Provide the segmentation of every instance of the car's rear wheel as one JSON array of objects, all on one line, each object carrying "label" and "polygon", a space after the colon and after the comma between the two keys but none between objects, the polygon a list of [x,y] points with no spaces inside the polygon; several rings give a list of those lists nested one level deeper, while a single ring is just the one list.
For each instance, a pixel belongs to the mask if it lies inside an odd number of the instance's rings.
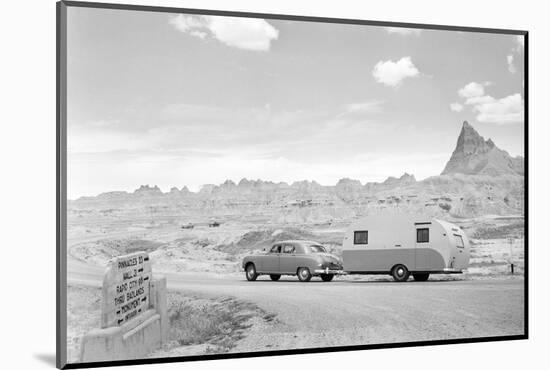
[{"label": "car's rear wheel", "polygon": [[333,274],[321,274],[321,279],[325,282],[329,282],[333,280],[334,276]]},{"label": "car's rear wheel", "polygon": [[428,273],[414,273],[412,274],[415,281],[427,281],[429,277],[430,274]]},{"label": "car's rear wheel", "polygon": [[246,270],[246,277],[248,281],[254,281],[257,279],[258,275],[256,271],[255,265],[253,263],[249,263],[246,267],[245,272]]},{"label": "car's rear wheel", "polygon": [[302,267],[297,270],[298,279],[303,282],[307,282],[310,281],[312,276],[310,270],[306,267]]},{"label": "car's rear wheel", "polygon": [[271,280],[276,281],[278,281],[280,279],[281,275],[279,274],[271,274],[270,276]]},{"label": "car's rear wheel", "polygon": [[407,281],[410,275],[410,273],[405,265],[399,264],[395,266],[394,266],[391,272],[392,275],[395,281],[399,282],[403,282]]}]

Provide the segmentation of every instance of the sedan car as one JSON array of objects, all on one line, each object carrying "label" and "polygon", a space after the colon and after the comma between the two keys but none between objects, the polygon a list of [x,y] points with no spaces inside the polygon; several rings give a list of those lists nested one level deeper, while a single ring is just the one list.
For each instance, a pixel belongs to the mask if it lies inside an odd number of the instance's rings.
[{"label": "sedan car", "polygon": [[334,275],[342,272],[342,263],[339,258],[331,254],[327,253],[326,249],[319,243],[313,241],[291,240],[278,242],[272,245],[270,249],[260,254],[249,255],[244,258],[242,264],[247,280],[252,281],[256,280],[259,275],[269,275],[272,280],[276,281],[280,279],[281,275],[297,275],[299,280],[305,282],[309,281],[314,276],[320,276],[322,280],[328,282],[332,280]]}]

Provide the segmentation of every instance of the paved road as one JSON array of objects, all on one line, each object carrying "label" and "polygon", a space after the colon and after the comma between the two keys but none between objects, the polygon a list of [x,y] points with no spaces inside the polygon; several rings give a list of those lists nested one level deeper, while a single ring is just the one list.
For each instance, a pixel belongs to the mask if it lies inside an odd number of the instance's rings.
[{"label": "paved road", "polygon": [[[523,334],[523,305],[524,297],[523,280],[438,281],[398,283],[360,280],[354,281],[337,280],[327,283],[314,279],[308,283],[302,283],[292,276],[275,283],[262,276],[255,282],[245,281],[244,274],[227,278],[217,278],[193,275],[167,274],[169,289],[191,291],[214,295],[228,295],[253,302],[267,312],[276,314],[277,320],[271,323],[261,322],[251,328],[247,335],[234,350],[247,351],[394,342],[510,335]],[[103,269],[72,259],[68,263],[68,282],[99,285],[102,277]]]}]

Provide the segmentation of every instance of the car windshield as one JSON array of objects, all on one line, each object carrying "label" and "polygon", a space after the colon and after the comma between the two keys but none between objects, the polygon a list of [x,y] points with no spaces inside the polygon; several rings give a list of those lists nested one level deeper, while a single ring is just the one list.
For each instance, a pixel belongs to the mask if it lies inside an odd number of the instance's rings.
[{"label": "car windshield", "polygon": [[317,245],[309,245],[309,248],[312,253],[326,253],[326,251],[323,246]]}]

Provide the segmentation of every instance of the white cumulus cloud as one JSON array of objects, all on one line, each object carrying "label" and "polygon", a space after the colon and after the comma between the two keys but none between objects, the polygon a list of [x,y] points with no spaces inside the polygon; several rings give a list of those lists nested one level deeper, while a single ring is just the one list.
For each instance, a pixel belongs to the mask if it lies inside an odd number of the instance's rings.
[{"label": "white cumulus cloud", "polygon": [[450,104],[450,109],[454,112],[461,112],[463,109],[464,108],[462,104],[455,102]]},{"label": "white cumulus cloud", "polygon": [[382,108],[383,101],[377,100],[371,100],[373,101],[360,102],[347,104],[344,106],[346,113],[370,113],[381,112]]},{"label": "white cumulus cloud", "polygon": [[487,97],[486,101],[474,107],[474,111],[478,113],[476,119],[480,122],[502,124],[515,123],[524,121],[524,101],[521,94],[517,93],[500,99],[496,99],[491,97]]},{"label": "white cumulus cloud", "polygon": [[479,83],[474,82],[470,82],[462,88],[458,90],[458,94],[460,97],[467,98],[478,97],[484,95],[485,91],[484,89],[484,85]]},{"label": "white cumulus cloud", "polygon": [[486,95],[482,95],[484,96],[477,96],[471,97],[465,100],[465,104],[468,105],[476,105],[481,104],[488,103],[492,102],[494,98],[490,96]]},{"label": "white cumulus cloud", "polygon": [[516,123],[524,121],[524,101],[522,95],[518,93],[501,98],[495,98],[485,93],[485,87],[490,85],[490,82],[479,83],[471,82],[466,85],[462,88],[458,90],[458,95],[464,99],[464,103],[451,103],[451,110],[458,112],[464,108],[464,105],[469,106],[476,115],[477,121],[485,123],[504,124]]},{"label": "white cumulus cloud", "polygon": [[410,57],[404,57],[396,62],[390,60],[386,61],[379,61],[374,67],[372,74],[377,82],[393,87],[398,87],[405,78],[414,77],[420,73],[413,63]]},{"label": "white cumulus cloud", "polygon": [[517,48],[519,49],[524,47],[524,36],[522,35],[518,35],[516,36]]},{"label": "white cumulus cloud", "polygon": [[214,38],[228,46],[247,50],[262,51],[269,51],[272,41],[277,39],[279,35],[279,31],[263,19],[230,17],[195,15],[185,15],[181,14],[170,19],[170,24],[180,31],[205,40],[208,36]]},{"label": "white cumulus cloud", "polygon": [[206,32],[194,30],[189,32],[190,34],[191,35],[197,37],[201,39],[205,39],[208,34]]},{"label": "white cumulus cloud", "polygon": [[409,28],[395,27],[385,27],[386,32],[390,34],[409,35],[416,35],[416,36],[420,35],[422,30],[420,29]]},{"label": "white cumulus cloud", "polygon": [[514,55],[512,54],[508,55],[507,56],[507,60],[508,68],[509,72],[514,73],[516,73],[516,68],[514,64]]}]

